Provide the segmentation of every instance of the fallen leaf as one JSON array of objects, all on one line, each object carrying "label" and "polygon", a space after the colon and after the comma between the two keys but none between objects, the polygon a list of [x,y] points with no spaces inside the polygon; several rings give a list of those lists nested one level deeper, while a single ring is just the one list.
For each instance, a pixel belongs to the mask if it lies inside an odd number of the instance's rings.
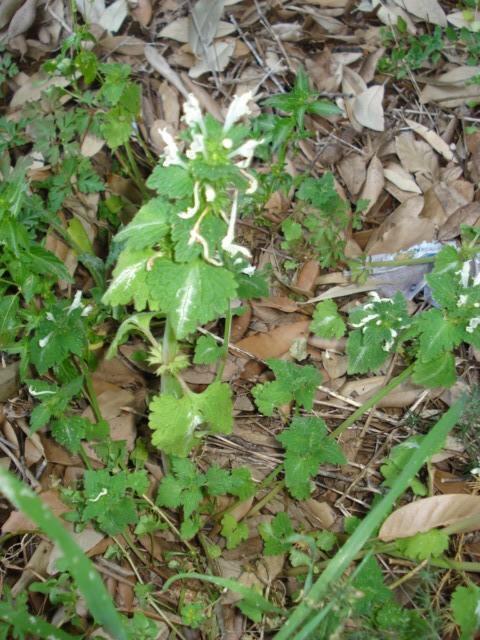
[{"label": "fallen leaf", "polygon": [[415,194],[421,194],[422,191],[412,176],[401,166],[395,163],[391,162],[384,167],[384,174],[385,178],[394,184],[400,190]]},{"label": "fallen leaf", "polygon": [[370,211],[377,201],[384,188],[385,181],[383,169],[383,165],[380,159],[375,155],[370,162],[367,170],[366,179],[362,190],[359,196],[360,199],[364,199],[370,201],[365,211],[365,214]]},{"label": "fallen leaf", "polygon": [[379,539],[383,541],[390,541],[399,538],[409,537],[421,532],[426,532],[434,528],[455,524],[473,515],[479,515],[478,523],[472,525],[464,530],[466,532],[479,530],[480,526],[480,496],[459,494],[450,494],[420,499],[399,508],[384,521],[379,533]]},{"label": "fallen leaf", "polygon": [[429,23],[445,27],[447,23],[446,15],[437,0],[411,0],[392,0],[398,5],[416,17],[424,20]]},{"label": "fallen leaf", "polygon": [[423,138],[430,146],[448,161],[457,161],[454,156],[453,152],[448,144],[434,131],[425,126],[406,118],[406,122],[416,134]]},{"label": "fallen leaf", "polygon": [[263,333],[250,336],[239,341],[236,346],[262,359],[278,357],[288,352],[294,340],[300,337],[304,337],[308,336],[311,320],[307,320],[283,325],[275,328],[265,334]]}]

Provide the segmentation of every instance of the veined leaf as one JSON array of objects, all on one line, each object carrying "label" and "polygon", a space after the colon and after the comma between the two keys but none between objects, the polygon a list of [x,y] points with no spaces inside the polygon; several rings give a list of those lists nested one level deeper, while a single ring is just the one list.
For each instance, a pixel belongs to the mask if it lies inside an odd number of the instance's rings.
[{"label": "veined leaf", "polygon": [[195,331],[198,323],[204,324],[216,318],[227,310],[231,299],[236,296],[237,286],[234,275],[229,271],[221,267],[216,267],[208,264],[199,258],[190,263],[178,264],[168,260],[156,260],[147,278],[152,293],[156,299],[161,301],[162,311],[170,314],[176,337],[180,340]]},{"label": "veined leaf", "polygon": [[146,308],[148,302],[151,309],[158,309],[158,302],[153,300],[147,282],[147,262],[156,254],[152,249],[146,249],[135,251],[126,248],[120,255],[117,265],[113,273],[114,278],[102,299],[105,304],[109,304],[113,306],[124,304],[129,304],[133,299],[136,311],[141,311]]},{"label": "veined leaf", "polygon": [[316,305],[316,307],[313,315],[313,320],[310,329],[317,336],[329,339],[334,338],[340,339],[345,334],[346,328],[346,324],[338,312],[337,305],[331,300],[326,300]]},{"label": "veined leaf", "polygon": [[230,433],[233,424],[231,395],[231,391],[228,385],[217,382],[211,385],[201,394],[190,393],[179,399],[169,395],[162,395],[155,398],[150,405],[150,413],[149,424],[154,432],[152,436],[152,443],[164,452],[182,457],[186,457],[201,435],[195,431],[202,425],[212,433]]},{"label": "veined leaf", "polygon": [[127,245],[130,250],[140,250],[153,246],[168,233],[170,226],[168,222],[168,213],[169,209],[168,202],[162,198],[154,198],[141,208],[131,222],[115,236],[114,241],[119,243],[127,239]]}]

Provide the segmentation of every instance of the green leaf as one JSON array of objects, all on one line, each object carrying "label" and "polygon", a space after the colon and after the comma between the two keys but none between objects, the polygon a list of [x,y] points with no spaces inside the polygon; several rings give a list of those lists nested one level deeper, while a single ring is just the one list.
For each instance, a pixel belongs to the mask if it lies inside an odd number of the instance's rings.
[{"label": "green leaf", "polygon": [[116,354],[120,345],[124,343],[128,336],[130,336],[133,332],[138,331],[147,337],[150,332],[150,324],[152,319],[159,315],[155,312],[144,312],[131,315],[121,324],[117,331],[117,333],[109,348],[106,358],[109,359],[113,358]]},{"label": "green leaf", "polygon": [[292,242],[303,238],[303,227],[299,223],[294,221],[290,218],[287,218],[282,224],[282,230],[284,234],[285,238],[288,242]]},{"label": "green leaf", "polygon": [[461,632],[460,640],[470,640],[478,630],[480,626],[480,620],[478,615],[480,600],[480,588],[471,583],[469,587],[457,586],[451,598],[451,605],[455,622],[461,628]]},{"label": "green leaf", "polygon": [[239,524],[235,517],[230,514],[226,514],[221,521],[222,526],[221,533],[226,539],[226,548],[229,550],[233,549],[239,545],[243,540],[247,540],[248,536],[248,524]]},{"label": "green leaf", "polygon": [[104,137],[108,145],[111,149],[115,149],[129,141],[129,139],[132,133],[132,114],[121,106],[117,106],[104,115],[104,122],[102,123],[101,130]]},{"label": "green leaf", "polygon": [[222,355],[224,350],[210,334],[206,336],[202,336],[198,338],[195,349],[195,353],[193,361],[196,364],[213,364],[218,362]]},{"label": "green leaf", "polygon": [[383,349],[381,343],[376,342],[366,343],[362,331],[358,328],[350,333],[347,341],[346,352],[349,357],[348,374],[365,373],[369,371],[375,371],[387,360],[389,353]]},{"label": "green leaf", "polygon": [[311,332],[320,337],[328,339],[336,338],[339,339],[346,333],[346,325],[343,319],[338,312],[337,306],[331,299],[318,303],[313,314],[313,319],[310,328]]},{"label": "green leaf", "polygon": [[271,522],[263,522],[258,526],[258,530],[265,544],[264,551],[266,555],[280,555],[290,550],[292,543],[286,540],[294,533],[292,524],[289,518],[285,512],[278,512]]},{"label": "green leaf", "polygon": [[0,347],[5,346],[12,342],[22,326],[18,319],[19,296],[4,296],[0,302]]},{"label": "green leaf", "polygon": [[37,368],[40,374],[44,374],[49,368],[61,363],[69,355],[81,356],[88,345],[84,323],[82,316],[83,307],[65,308],[61,302],[51,307],[40,322],[34,337],[30,342],[30,359]]},{"label": "green leaf", "polygon": [[122,242],[126,240],[126,246],[131,250],[140,250],[148,248],[153,248],[158,241],[165,237],[170,228],[169,217],[169,202],[163,198],[153,198],[139,210],[132,221],[114,237],[114,242]]},{"label": "green leaf", "polygon": [[114,278],[102,299],[103,303],[113,306],[129,304],[133,299],[136,311],[141,311],[145,309],[148,303],[152,310],[158,309],[158,302],[152,299],[147,281],[147,263],[156,254],[152,249],[146,249],[135,251],[126,248],[120,255],[117,265],[113,273]]},{"label": "green leaf", "polygon": [[365,615],[377,605],[393,598],[393,593],[385,586],[382,571],[374,557],[372,555],[362,562],[361,566],[353,582],[353,586],[364,595],[360,599],[355,602],[355,611],[360,615]]},{"label": "green leaf", "polygon": [[444,352],[450,352],[462,342],[463,330],[456,322],[445,317],[441,310],[436,308],[433,308],[423,313],[418,319],[418,322],[421,333],[420,340],[420,353],[424,354],[429,361],[440,356]]},{"label": "green leaf", "polygon": [[328,438],[328,433],[324,422],[321,418],[296,416],[292,421],[290,429],[284,431],[276,438],[285,446],[285,467],[286,485],[293,497],[301,500],[308,498],[311,492],[310,487],[310,476],[316,476],[320,464],[327,462],[335,464],[346,464],[346,459],[338,444]]},{"label": "green leaf", "polygon": [[51,429],[52,435],[59,444],[66,447],[75,455],[80,451],[81,440],[85,438],[86,432],[86,424],[90,423],[89,419],[78,416],[72,416],[68,417],[64,416],[59,420],[52,422]]},{"label": "green leaf", "polygon": [[344,113],[342,109],[337,106],[333,103],[325,100],[317,100],[312,102],[307,106],[306,111],[308,113],[318,115],[324,117],[335,115],[341,115]]},{"label": "green leaf", "polygon": [[177,339],[182,339],[195,331],[198,324],[205,324],[227,311],[231,299],[236,296],[237,285],[233,274],[226,269],[208,264],[201,259],[197,259],[190,263],[179,264],[166,260],[156,260],[147,278],[148,283],[155,298],[162,301],[162,310],[170,315]]},{"label": "green leaf", "polygon": [[449,543],[449,536],[443,531],[437,529],[433,529],[424,533],[421,532],[406,538],[400,538],[395,541],[396,548],[404,555],[408,558],[415,561],[422,561],[431,557],[439,557],[448,549]]},{"label": "green leaf", "polygon": [[178,456],[185,457],[202,434],[196,431],[198,427],[202,426],[209,429],[212,433],[230,433],[233,424],[231,396],[231,389],[225,384],[214,382],[201,394],[189,393],[180,399],[167,395],[162,395],[155,398],[150,405],[150,412],[149,425],[153,431],[152,443],[160,449],[164,451]]},{"label": "green leaf", "polygon": [[312,178],[306,178],[302,183],[297,193],[298,197],[303,200],[308,200],[314,206],[323,210],[335,212],[338,201],[341,200],[339,195],[335,189],[333,175],[329,170],[319,181]]},{"label": "green leaf", "polygon": [[[404,442],[391,448],[389,459],[383,459],[384,464],[381,466],[380,470],[385,479],[381,486],[391,487],[395,482],[414,451],[419,448],[423,440],[423,436],[413,436]],[[409,485],[415,494],[423,496],[427,495],[427,489],[421,482],[414,477]],[[431,452],[430,456],[434,454],[435,452]]]},{"label": "green leaf", "polygon": [[455,364],[455,358],[453,354],[449,353],[444,353],[431,360],[424,362],[420,360],[416,361],[412,378],[412,382],[419,384],[427,388],[451,387],[456,381]]},{"label": "green leaf", "polygon": [[147,187],[155,191],[162,196],[167,196],[171,199],[180,199],[192,198],[194,189],[194,182],[187,170],[179,166],[173,165],[165,167],[157,164],[146,183]]},{"label": "green leaf", "polygon": [[275,407],[290,402],[293,398],[299,406],[303,406],[307,411],[311,411],[313,407],[313,397],[316,389],[321,383],[322,377],[316,368],[311,365],[300,366],[290,362],[277,359],[268,359],[267,363],[274,372],[277,379],[273,382],[268,382],[263,385],[256,385],[252,390],[252,394],[259,409],[265,416],[271,416]]}]

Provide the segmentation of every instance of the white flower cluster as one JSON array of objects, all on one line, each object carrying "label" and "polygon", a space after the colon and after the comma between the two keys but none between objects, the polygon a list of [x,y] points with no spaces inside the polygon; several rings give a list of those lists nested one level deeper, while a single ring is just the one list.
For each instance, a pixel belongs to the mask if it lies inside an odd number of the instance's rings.
[{"label": "white flower cluster", "polygon": [[[233,163],[248,180],[250,184],[244,193],[251,194],[258,189],[258,181],[246,171],[252,160],[255,148],[264,141],[251,139],[244,142],[241,146],[234,148],[234,144],[228,133],[238,120],[251,112],[248,106],[253,94],[248,92],[240,96],[235,95],[226,115],[223,130],[224,137],[220,143],[225,150],[230,150],[226,157],[228,161],[238,157],[242,159]],[[208,162],[208,155],[206,142],[207,132],[205,121],[198,99],[191,93],[183,106],[184,115],[182,119],[192,131],[192,141],[185,153],[187,160],[195,160],[200,153]],[[221,243],[222,249],[233,256],[239,253],[250,259],[251,254],[246,248],[234,243],[235,224],[237,215],[238,199],[238,194],[236,190],[233,195],[232,209],[229,215],[224,211],[219,211],[227,226],[227,232]],[[217,194],[213,186],[207,182],[196,181],[193,194],[194,199],[193,206],[177,215],[183,219],[188,219],[198,214],[201,207],[201,190],[206,202],[211,204],[215,199]],[[165,149],[163,155],[163,166],[177,165],[187,169],[189,165],[180,152],[172,135],[165,128],[158,130],[165,144]],[[210,256],[207,240],[200,234],[200,227],[202,222],[209,210],[207,206],[200,215],[190,233],[189,244],[198,243],[202,245],[205,259],[212,264],[219,266],[222,262]],[[251,267],[247,269],[249,273],[253,272]]]}]

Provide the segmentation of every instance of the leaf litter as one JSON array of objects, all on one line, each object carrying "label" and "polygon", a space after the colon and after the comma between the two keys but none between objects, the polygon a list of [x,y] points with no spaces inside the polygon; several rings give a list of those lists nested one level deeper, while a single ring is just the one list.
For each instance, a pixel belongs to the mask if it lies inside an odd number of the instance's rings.
[{"label": "leaf litter", "polygon": [[[174,135],[181,127],[181,104],[191,91],[209,114],[222,120],[226,96],[252,89],[257,105],[273,94],[290,91],[300,64],[310,71],[316,90],[345,109],[345,117],[308,116],[314,136],[301,141],[298,153],[287,158],[292,177],[311,170],[318,179],[331,169],[339,187],[353,206],[360,200],[369,200],[362,214],[363,230],[346,230],[352,255],[394,255],[422,242],[458,240],[461,224],[478,225],[478,164],[480,132],[466,132],[478,124],[473,107],[479,99],[478,65],[467,59],[466,47],[452,46],[440,63],[427,58],[401,76],[398,68],[380,65],[391,53],[380,26],[389,31],[400,17],[405,33],[418,38],[448,24],[476,33],[466,13],[453,11],[450,2],[361,1],[355,9],[346,0],[309,0],[300,6],[293,2],[265,4],[252,0],[231,2],[161,3],[98,0],[76,4],[83,17],[93,26],[104,61],[129,65],[142,87],[142,125],[155,157],[163,147],[156,131],[165,127]],[[202,470],[214,463],[229,471],[245,466],[259,485],[283,459],[277,436],[283,433],[291,406],[268,418],[259,414],[250,395],[252,386],[274,382],[266,361],[271,357],[290,362],[306,360],[325,377],[315,394],[314,413],[332,429],[391,379],[390,361],[374,375],[350,376],[342,339],[321,340],[310,333],[314,302],[339,297],[346,309],[365,301],[365,292],[379,287],[376,281],[366,288],[339,269],[321,269],[311,248],[302,255],[290,255],[291,246],[283,246],[282,224],[292,211],[291,198],[278,190],[266,207],[266,230],[251,216],[239,223],[257,263],[281,276],[270,280],[270,298],[252,300],[246,315],[236,317],[225,377],[233,390],[236,410],[232,435],[211,436],[196,460]],[[280,599],[299,586],[295,576],[306,575],[305,562],[296,573],[286,567],[305,540],[276,555],[262,557],[263,544],[258,525],[271,525],[276,514],[286,512],[295,530],[343,532],[346,518],[363,516],[373,493],[384,493],[380,468],[391,447],[422,431],[432,411],[442,411],[441,391],[427,393],[408,380],[374,406],[365,424],[357,423],[352,440],[340,442],[349,466],[323,465],[313,480],[315,488],[310,499],[290,500],[282,489],[276,498],[256,510],[255,506],[267,494],[263,486],[234,512],[247,536],[212,565],[218,576],[232,579]],[[44,428],[25,442],[32,407],[13,360],[0,371],[3,409],[0,464],[24,470],[44,502],[62,514],[57,487],[69,488],[85,472],[80,456],[68,456]],[[0,6],[1,41],[18,64],[21,73],[5,82],[7,117],[17,121],[25,104],[39,102],[49,85],[63,82],[47,80],[33,63],[50,59],[71,31],[71,8],[60,0],[50,4],[18,0]],[[99,365],[92,381],[103,416],[109,420],[114,438],[125,441],[128,454],[144,447],[148,473],[148,494],[155,491],[165,474],[157,451],[143,443],[151,437],[146,427],[145,400],[151,377],[135,356],[142,348],[137,342],[134,350],[121,351],[109,362],[99,350]],[[384,523],[378,537],[384,542],[455,524],[478,512],[478,482],[465,482],[465,452],[459,447],[446,459],[434,460],[429,470],[433,477],[447,479],[462,492],[419,499],[399,507]],[[114,557],[107,569],[100,550],[95,557],[113,595],[133,612],[138,605],[138,592],[127,585],[161,581],[190,566],[183,541],[168,530],[135,537],[141,551],[126,582],[123,563]],[[45,579],[54,572],[55,549],[34,533],[20,555],[11,548],[4,564],[8,583],[15,591],[26,588],[25,578],[32,569]],[[132,217],[142,199],[134,182],[116,174],[99,138],[84,138],[81,151],[108,171],[108,196],[131,206]],[[97,249],[100,230],[105,227],[96,199],[74,191],[59,219],[63,227],[80,222],[90,245]],[[66,266],[76,285],[87,292],[94,284],[74,250],[52,233],[46,245]],[[240,598],[231,592],[222,599],[224,634],[244,638],[247,618],[234,606]],[[460,352],[463,383],[472,393],[477,383],[478,349]],[[75,535],[85,552],[116,541],[89,526]],[[2,535],[33,530],[19,511],[2,514]],[[216,371],[208,365],[195,365],[186,379],[194,390],[213,382]],[[419,277],[405,268],[397,289],[407,291]],[[215,545],[225,545],[215,514],[208,534]],[[95,469],[103,464],[95,449],[85,444],[85,454]],[[188,584],[181,597],[192,601],[205,592]],[[97,336],[100,348],[113,329],[108,320]],[[458,539],[455,552],[459,558],[475,547]],[[471,434],[464,437],[472,459],[480,453]],[[208,324],[208,334],[221,341],[221,323]],[[266,620],[255,629],[271,635],[276,622]],[[411,316],[428,301],[420,296],[411,301]],[[174,611],[181,591],[172,587],[168,602]],[[182,511],[172,506],[169,516],[180,526]],[[68,298],[71,283],[60,283],[59,294]],[[480,525],[476,520],[461,532],[476,532]],[[217,504],[224,510],[235,503],[230,499]],[[48,162],[40,157],[41,171],[49,171]],[[92,417],[92,409],[84,407],[82,417]],[[299,340],[306,347],[299,359]],[[177,555],[182,559],[176,564],[168,559]],[[195,632],[191,637],[215,637]],[[40,600],[31,600],[40,611]]]}]

